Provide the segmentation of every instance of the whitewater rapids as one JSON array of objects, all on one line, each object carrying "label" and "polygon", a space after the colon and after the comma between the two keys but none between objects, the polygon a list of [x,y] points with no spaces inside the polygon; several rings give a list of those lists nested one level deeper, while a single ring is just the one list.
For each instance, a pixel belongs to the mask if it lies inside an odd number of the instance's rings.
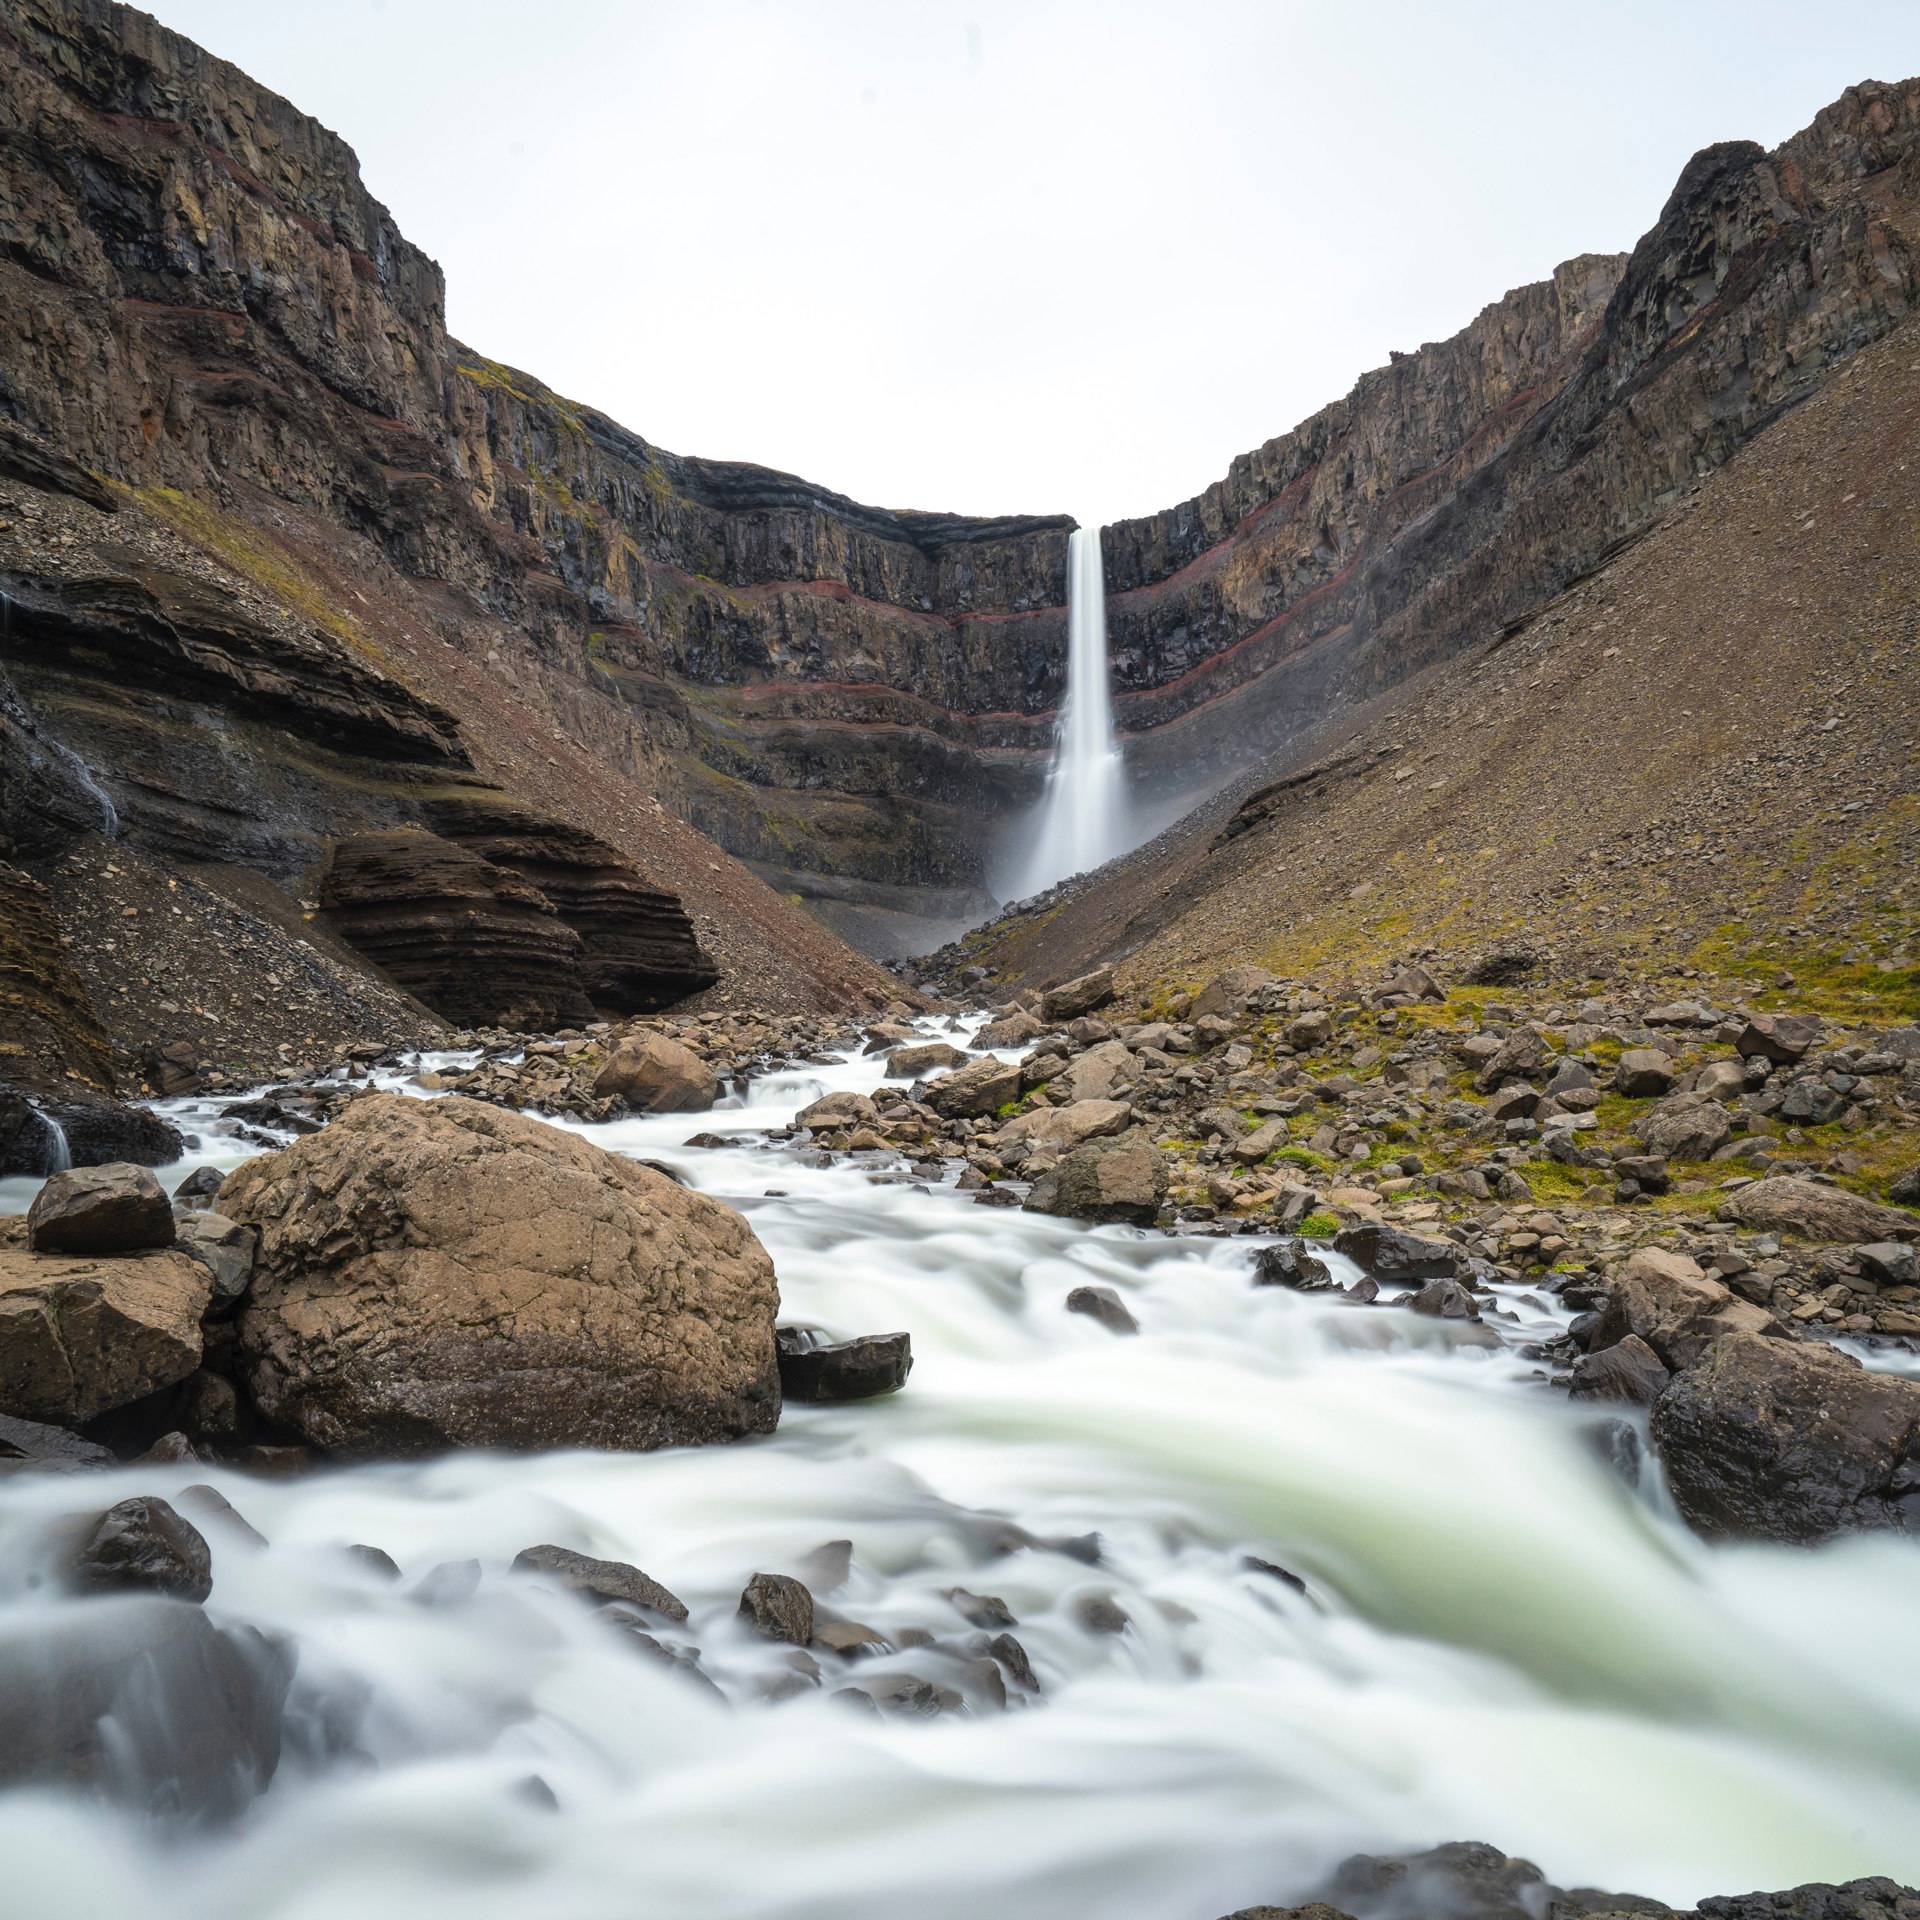
[{"label": "whitewater rapids", "polygon": [[[0,1480],[0,1632],[62,1606],[17,1577],[56,1516],[208,1480],[272,1543],[262,1553],[212,1527],[215,1619],[253,1621],[296,1642],[295,1737],[271,1790],[229,1831],[185,1837],[45,1791],[0,1795],[0,1920],[616,1920],[1199,1920],[1302,1893],[1344,1855],[1482,1838],[1536,1859],[1553,1879],[1691,1902],[1702,1895],[1875,1874],[1920,1881],[1920,1544],[1860,1537],[1817,1551],[1706,1548],[1677,1525],[1650,1476],[1630,1486],[1516,1348],[1564,1318],[1550,1298],[1503,1289],[1505,1349],[1467,1346],[1444,1324],[1251,1285],[1252,1239],[1173,1238],[983,1208],[882,1158],[830,1166],[763,1137],[823,1090],[877,1086],[879,1061],[770,1076],[735,1110],[579,1128],[610,1149],[664,1160],[747,1215],[778,1266],[784,1317],[840,1334],[910,1330],[917,1364],[902,1395],[846,1408],[788,1407],[777,1435],[729,1447],[643,1455],[457,1456],[273,1482],[200,1466]],[[1004,1598],[1045,1690],[1038,1703],[914,1722],[859,1715],[830,1691],[910,1670],[943,1679],[937,1650],[832,1666],[823,1689],[771,1704],[753,1696],[783,1656],[734,1620],[753,1571],[799,1571],[832,1540],[853,1542],[851,1573],[824,1601],[891,1637],[915,1627],[962,1651],[971,1631],[946,1596],[956,1586]],[[639,1564],[693,1609],[683,1634],[728,1700],[646,1658],[576,1602],[506,1573],[517,1551],[547,1541]],[[1130,1339],[1063,1310],[1067,1290],[1089,1280],[1117,1288],[1142,1326]],[[473,1558],[484,1572],[470,1601],[431,1609],[408,1593],[438,1563]],[[170,1104],[222,1166],[243,1157],[205,1102]],[[1099,1533],[1099,1565],[1044,1546],[1000,1553],[1009,1522],[1044,1540]],[[406,1578],[384,1586],[338,1551],[360,1541],[392,1553]],[[1089,1631],[1079,1609],[1100,1595],[1129,1617],[1122,1634]],[[1242,1563],[1252,1554],[1302,1576],[1306,1595]],[[301,1726],[352,1724],[330,1759]],[[682,1149],[696,1129],[729,1134],[727,1148]]]}]

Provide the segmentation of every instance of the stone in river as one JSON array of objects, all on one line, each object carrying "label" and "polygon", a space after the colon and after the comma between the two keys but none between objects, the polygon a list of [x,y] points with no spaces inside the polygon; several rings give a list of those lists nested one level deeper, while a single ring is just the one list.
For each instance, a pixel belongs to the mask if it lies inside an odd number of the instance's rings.
[{"label": "stone in river", "polygon": [[1069,1312],[1093,1318],[1114,1334],[1136,1334],[1139,1330],[1138,1321],[1115,1290],[1104,1285],[1084,1284],[1072,1289],[1066,1297],[1066,1307]]},{"label": "stone in river", "polygon": [[676,1596],[632,1564],[595,1558],[555,1545],[541,1545],[521,1551],[512,1562],[512,1572],[545,1576],[569,1590],[603,1601],[620,1601],[639,1606],[683,1623],[688,1617],[688,1609]]},{"label": "stone in river", "polygon": [[814,1637],[814,1601],[807,1587],[795,1578],[774,1573],[755,1573],[742,1593],[739,1611],[762,1637],[805,1647]]},{"label": "stone in river", "polygon": [[198,1603],[206,1599],[212,1588],[212,1560],[205,1538],[163,1499],[147,1496],[124,1500],[102,1514],[75,1554],[69,1571],[72,1584],[81,1592],[151,1591]]},{"label": "stone in river", "polygon": [[617,1097],[638,1113],[706,1111],[712,1107],[719,1091],[719,1081],[697,1054],[657,1033],[642,1033],[622,1038],[592,1084],[598,1098]]},{"label": "stone in river", "polygon": [[809,1328],[783,1327],[776,1331],[776,1347],[782,1391],[786,1398],[816,1402],[836,1402],[866,1399],[900,1390],[912,1368],[911,1339],[907,1332],[862,1336],[843,1342],[826,1342]]},{"label": "stone in river", "polygon": [[1409,1282],[1452,1277],[1460,1270],[1460,1254],[1452,1241],[1430,1238],[1381,1224],[1369,1223],[1342,1228],[1333,1239],[1334,1252],[1354,1261],[1364,1272],[1383,1282]]}]

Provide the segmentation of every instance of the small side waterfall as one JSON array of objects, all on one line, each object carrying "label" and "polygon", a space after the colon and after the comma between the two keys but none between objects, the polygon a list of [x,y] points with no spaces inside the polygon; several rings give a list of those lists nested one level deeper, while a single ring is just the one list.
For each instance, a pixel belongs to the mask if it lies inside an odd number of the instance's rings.
[{"label": "small side waterfall", "polygon": [[1066,877],[1095,868],[1129,847],[1123,760],[1114,733],[1107,654],[1102,550],[1098,528],[1079,528],[1070,535],[1068,681],[1053,762],[1026,856],[1015,863],[1017,897],[1027,897]]},{"label": "small side waterfall", "polygon": [[42,1165],[37,1171],[47,1176],[69,1170],[72,1165],[70,1146],[64,1128],[56,1118],[36,1106],[31,1109],[42,1130]]}]

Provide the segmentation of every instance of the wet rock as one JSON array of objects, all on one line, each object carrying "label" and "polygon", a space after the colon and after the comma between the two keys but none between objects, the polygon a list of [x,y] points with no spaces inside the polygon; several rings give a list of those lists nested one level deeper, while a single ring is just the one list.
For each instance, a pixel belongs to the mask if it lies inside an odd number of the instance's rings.
[{"label": "wet rock", "polygon": [[817,1132],[834,1131],[873,1121],[877,1116],[877,1108],[869,1097],[849,1091],[831,1093],[812,1103],[796,1115],[795,1124]]},{"label": "wet rock", "polygon": [[47,1180],[27,1210],[29,1242],[36,1252],[106,1255],[161,1249],[172,1245],[175,1237],[174,1215],[167,1195],[148,1169],[124,1162],[58,1172]]},{"label": "wet rock", "polygon": [[1480,1317],[1478,1305],[1472,1294],[1455,1279],[1444,1277],[1430,1280],[1420,1287],[1407,1303],[1411,1310],[1424,1316],[1447,1320],[1478,1321]]},{"label": "wet rock", "polygon": [[1303,1596],[1309,1594],[1306,1582],[1298,1575],[1287,1569],[1257,1556],[1243,1554],[1240,1565],[1247,1570],[1260,1573],[1277,1580],[1287,1587]]},{"label": "wet rock", "polygon": [[961,1710],[965,1703],[962,1695],[956,1690],[913,1675],[907,1675],[880,1689],[872,1696],[882,1713],[911,1718],[930,1718]]},{"label": "wet rock", "polygon": [[675,1595],[632,1564],[594,1558],[556,1545],[541,1545],[521,1551],[512,1562],[511,1571],[517,1574],[538,1575],[571,1591],[604,1602],[621,1602],[652,1611],[679,1623],[688,1619],[688,1609]]},{"label": "wet rock", "polygon": [[975,1627],[989,1630],[1012,1627],[1018,1623],[1004,1600],[996,1596],[975,1594],[963,1588],[949,1589],[948,1598],[965,1619]]},{"label": "wet rock", "polygon": [[251,1548],[265,1548],[268,1544],[264,1536],[248,1522],[218,1490],[204,1482],[183,1487],[176,1497],[177,1505],[198,1521],[212,1527],[231,1541],[244,1543]]},{"label": "wet rock", "polygon": [[1165,1159],[1156,1149],[1140,1141],[1124,1138],[1113,1141],[1097,1141],[1075,1150],[1033,1185],[1023,1204],[1027,1210],[1099,1222],[1120,1222],[1144,1226],[1152,1224],[1167,1196],[1168,1174]]},{"label": "wet rock", "polygon": [[1460,1269],[1460,1254],[1452,1242],[1419,1235],[1400,1228],[1374,1223],[1364,1223],[1340,1229],[1333,1241],[1334,1251],[1358,1265],[1364,1272],[1382,1283],[1410,1282],[1453,1277]]},{"label": "wet rock", "polygon": [[1114,1334],[1136,1334],[1139,1330],[1138,1321],[1115,1290],[1103,1285],[1086,1284],[1074,1287],[1066,1297],[1066,1311],[1094,1319]]},{"label": "wet rock", "polygon": [[421,1606],[436,1609],[451,1609],[466,1605],[477,1593],[482,1577],[482,1569],[477,1558],[439,1563],[426,1573],[408,1593],[407,1598]]},{"label": "wet rock", "polygon": [[788,1576],[771,1573],[755,1573],[742,1593],[739,1611],[762,1637],[804,1647],[814,1638],[814,1601],[805,1584]]},{"label": "wet rock", "polygon": [[1333,1286],[1331,1272],[1324,1262],[1309,1251],[1302,1240],[1292,1239],[1258,1250],[1254,1262],[1254,1280],[1256,1285],[1279,1285],[1302,1291],[1323,1291]]},{"label": "wet rock", "polygon": [[1108,1593],[1097,1593],[1083,1596],[1074,1604],[1073,1611],[1080,1624],[1089,1631],[1104,1635],[1120,1635],[1131,1625],[1131,1618]]},{"label": "wet rock", "polygon": [[707,1111],[712,1107],[719,1091],[719,1081],[700,1057],[687,1048],[657,1033],[640,1033],[622,1037],[591,1085],[596,1098],[618,1098],[636,1113]]},{"label": "wet rock", "polygon": [[166,1501],[150,1495],[120,1502],[103,1513],[73,1557],[69,1577],[76,1590],[90,1593],[149,1591],[200,1604],[212,1590],[212,1559],[205,1538]]},{"label": "wet rock", "polygon": [[270,1783],[280,1759],[283,1709],[294,1665],[291,1649],[248,1627],[215,1628],[199,1605],[150,1593],[128,1593],[68,1611],[51,1622],[0,1626],[0,1722],[9,1732],[0,1746],[0,1785],[86,1790],[146,1817],[209,1822],[232,1818]]},{"label": "wet rock", "polygon": [[1023,1644],[1010,1633],[1000,1633],[987,1643],[987,1651],[1019,1686],[1030,1692],[1038,1693],[1042,1690]]},{"label": "wet rock", "polygon": [[912,1366],[910,1333],[900,1332],[829,1343],[807,1328],[789,1326],[777,1329],[776,1342],[780,1383],[785,1398],[810,1402],[838,1402],[860,1400],[898,1391],[904,1386]]},{"label": "wet rock", "polygon": [[364,1544],[352,1544],[343,1551],[362,1569],[380,1580],[396,1583],[401,1579],[401,1570],[396,1561],[381,1548]]},{"label": "wet rock", "polygon": [[990,1115],[1021,1095],[1023,1078],[1018,1063],[1005,1063],[989,1057],[930,1082],[925,1092],[925,1103],[942,1117],[948,1119]]},{"label": "wet rock", "polygon": [[1920,1214],[1875,1203],[1836,1187],[1792,1177],[1769,1177],[1737,1191],[1718,1207],[1718,1218],[1762,1232],[1795,1234],[1810,1240],[1868,1243],[1883,1239],[1911,1243],[1920,1233]]},{"label": "wet rock", "polygon": [[205,1267],[176,1250],[98,1257],[29,1252],[26,1223],[17,1217],[0,1225],[0,1411],[27,1420],[74,1428],[185,1379],[201,1364],[202,1321],[209,1303],[212,1279]]},{"label": "wet rock", "polygon": [[778,1290],[769,1258],[738,1213],[567,1132],[457,1096],[428,1102],[371,1093],[354,1100],[325,1131],[248,1163],[228,1178],[222,1208],[261,1235],[254,1282],[238,1331],[245,1377],[261,1413],[319,1447],[355,1454],[407,1454],[451,1446],[639,1448],[725,1439],[774,1427],[780,1402],[772,1333]]},{"label": "wet rock", "polygon": [[1855,1528],[1920,1527],[1920,1383],[1870,1371],[1830,1346],[1735,1332],[1714,1341],[1696,1363],[1677,1375],[1654,1409],[1653,1431],[1676,1503],[1690,1524],[1707,1536],[1812,1543]]},{"label": "wet rock", "polygon": [[1008,1050],[1025,1046],[1047,1030],[1042,1022],[1024,1010],[1018,1009],[1004,1017],[984,1025],[975,1036],[973,1045],[980,1050]]},{"label": "wet rock", "polygon": [[175,1210],[213,1208],[225,1177],[217,1168],[203,1166],[186,1176],[173,1191],[173,1203]]},{"label": "wet rock", "polygon": [[1749,1019],[1735,1041],[1736,1050],[1745,1058],[1763,1058],[1778,1064],[1789,1064],[1800,1060],[1819,1039],[1822,1024],[1815,1016],[1786,1014],[1756,1014]]},{"label": "wet rock", "polygon": [[208,1268],[214,1301],[231,1303],[242,1296],[250,1283],[257,1244],[257,1232],[209,1209],[190,1212],[178,1219],[176,1243],[181,1251]]},{"label": "wet rock", "polygon": [[1651,1408],[1673,1376],[1652,1348],[1636,1334],[1629,1334],[1606,1348],[1581,1355],[1574,1363],[1570,1393],[1573,1400],[1618,1401]]},{"label": "wet rock", "polygon": [[116,1465],[112,1451],[57,1426],[0,1414],[0,1471],[8,1470],[13,1463],[51,1470],[67,1471]]},{"label": "wet rock", "polygon": [[959,1068],[966,1063],[968,1056],[960,1049],[944,1042],[932,1042],[927,1044],[899,1047],[888,1056],[886,1072],[888,1078],[920,1079],[929,1074]]},{"label": "wet rock", "polygon": [[1114,974],[1112,966],[1103,966],[1049,990],[1043,996],[1040,1011],[1040,1018],[1049,1025],[1066,1021],[1090,1013],[1112,1001],[1115,996]]},{"label": "wet rock", "polygon": [[1678,1077],[1678,1071],[1670,1055],[1658,1048],[1631,1048],[1621,1052],[1613,1078],[1614,1090],[1629,1097],[1640,1098],[1665,1095]]},{"label": "wet rock", "polygon": [[[1449,1843],[1421,1853],[1396,1856],[1354,1856],[1343,1862],[1321,1894],[1324,1899],[1367,1920],[1414,1920],[1418,1917],[1444,1915],[1449,1920],[1531,1920],[1548,1911],[1560,1890],[1547,1884],[1538,1866],[1481,1842]],[[1620,1896],[1632,1905],[1633,1896]]]}]

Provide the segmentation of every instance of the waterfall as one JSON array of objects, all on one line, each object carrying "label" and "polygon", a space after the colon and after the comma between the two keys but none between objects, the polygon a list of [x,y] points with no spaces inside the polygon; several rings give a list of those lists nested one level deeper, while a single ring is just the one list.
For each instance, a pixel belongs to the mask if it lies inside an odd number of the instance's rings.
[{"label": "waterfall", "polygon": [[1098,528],[1079,528],[1070,535],[1068,683],[1055,750],[1030,847],[1018,871],[1018,896],[1039,892],[1060,879],[1095,868],[1127,849],[1130,844],[1122,756],[1115,739],[1107,656],[1102,553]]},{"label": "waterfall", "polygon": [[32,1108],[33,1115],[41,1124],[43,1147],[42,1165],[39,1171],[48,1176],[71,1169],[72,1161],[68,1138],[60,1121],[37,1106]]}]

